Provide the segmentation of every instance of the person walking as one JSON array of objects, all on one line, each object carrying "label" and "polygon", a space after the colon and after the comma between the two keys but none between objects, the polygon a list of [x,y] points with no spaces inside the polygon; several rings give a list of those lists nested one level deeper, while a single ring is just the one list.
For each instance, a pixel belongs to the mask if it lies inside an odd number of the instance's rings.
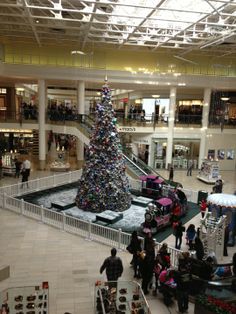
[{"label": "person walking", "polygon": [[196,256],[198,260],[203,260],[204,254],[204,249],[203,244],[200,238],[197,236],[195,239],[195,241],[194,248],[196,252]]},{"label": "person walking", "polygon": [[109,281],[117,281],[120,276],[121,278],[121,276],[123,272],[123,267],[122,260],[118,257],[116,256],[117,252],[116,248],[112,248],[111,251],[111,256],[106,258],[100,268],[100,274],[102,274],[105,269],[108,282]]},{"label": "person walking", "polygon": [[139,270],[139,254],[142,250],[141,245],[141,239],[138,238],[138,236],[137,231],[133,231],[131,237],[131,241],[128,247],[127,247],[129,252],[134,255],[133,256],[131,263],[133,265],[134,271],[134,278],[138,278],[140,277]]},{"label": "person walking", "polygon": [[177,284],[176,289],[176,293],[178,308],[178,312],[180,313],[184,313],[188,311],[189,299],[189,291],[188,293],[191,283],[191,275],[189,271],[183,267],[179,267],[178,271],[175,271],[174,274],[174,280],[176,283]]},{"label": "person walking", "polygon": [[229,225],[227,224],[224,231],[224,241],[223,252],[223,256],[228,256],[227,245],[228,245],[229,237],[230,230],[229,229]]},{"label": "person walking", "polygon": [[142,278],[142,284],[141,286],[144,293],[146,296],[149,292],[149,286],[151,282],[153,275],[154,266],[154,262],[151,255],[145,253],[141,255],[140,265],[140,269]]},{"label": "person walking", "polygon": [[202,199],[201,203],[200,204],[200,210],[202,218],[204,218],[207,207],[207,203],[206,199]]},{"label": "person walking", "polygon": [[26,158],[22,164],[22,168],[21,172],[22,176],[22,186],[21,186],[22,188],[25,182],[26,182],[27,186],[28,187],[29,187],[28,182],[28,181],[30,174],[31,166],[31,162]]},{"label": "person walking", "polygon": [[192,176],[193,165],[193,161],[191,160],[188,161],[187,176]]},{"label": "person walking", "polygon": [[22,165],[21,161],[19,161],[16,157],[15,160],[15,177],[18,178],[20,177],[21,165]]},{"label": "person walking", "polygon": [[177,225],[175,227],[175,248],[180,250],[181,249],[182,241],[183,232],[185,232],[185,228],[182,224],[182,221],[179,221]]},{"label": "person walking", "polygon": [[174,169],[172,165],[170,166],[169,177],[169,181],[173,181],[174,173]]},{"label": "person walking", "polygon": [[190,224],[188,228],[187,227],[186,236],[187,242],[189,246],[189,249],[192,250],[194,249],[194,245],[193,243],[195,239],[196,235],[195,225],[194,224]]}]

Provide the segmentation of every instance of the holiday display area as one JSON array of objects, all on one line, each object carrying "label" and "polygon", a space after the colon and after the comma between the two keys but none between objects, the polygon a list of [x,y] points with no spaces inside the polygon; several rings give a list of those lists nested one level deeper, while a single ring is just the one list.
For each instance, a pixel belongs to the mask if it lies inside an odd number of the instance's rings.
[{"label": "holiday display area", "polygon": [[202,164],[199,173],[197,177],[198,179],[206,183],[213,184],[218,180],[222,178],[221,177],[219,173],[219,162],[214,160],[203,159]]},{"label": "holiday display area", "polygon": [[[57,191],[51,190],[47,190],[44,195],[42,192],[28,195],[25,195],[24,198],[27,201],[56,211],[60,211],[63,206],[63,212],[68,215],[87,221],[95,222],[99,224],[106,225],[110,225],[108,221],[97,220],[97,215],[105,215],[109,211],[105,211],[102,213],[98,213],[86,211],[77,207],[75,204],[75,199],[77,192],[77,184],[73,184],[73,188],[68,186],[63,189]],[[140,228],[141,223],[143,223],[144,217],[146,211],[146,207],[133,204],[127,209],[121,213],[117,212],[113,212],[113,214],[122,214],[123,218],[117,220],[112,223],[112,227],[116,229],[120,228],[124,231],[131,232]],[[149,199],[149,203],[153,200]],[[68,208],[64,210],[65,206]],[[111,218],[111,215],[108,216]]]},{"label": "holiday display area", "polygon": [[116,119],[112,108],[110,87],[109,89],[106,79],[101,94],[101,103],[97,105],[95,122],[90,139],[90,142],[85,155],[85,164],[83,168],[83,172],[81,178],[78,183],[78,192],[76,198],[76,203],[79,208],[88,211],[98,213],[108,210],[117,212],[121,212],[130,208],[131,202],[131,195],[129,191],[129,186],[128,179],[125,172],[125,162],[122,155],[121,146],[118,132],[116,126]]}]

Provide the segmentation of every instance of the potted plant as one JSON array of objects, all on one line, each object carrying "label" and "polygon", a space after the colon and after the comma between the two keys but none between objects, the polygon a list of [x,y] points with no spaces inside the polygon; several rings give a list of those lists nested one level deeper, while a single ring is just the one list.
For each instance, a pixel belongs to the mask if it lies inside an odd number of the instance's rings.
[{"label": "potted plant", "polygon": [[236,314],[236,305],[235,305],[231,303],[227,303],[226,301],[212,297],[212,296],[201,295],[196,298],[195,306],[195,310],[194,313],[197,314],[211,314],[215,313],[220,314]]}]

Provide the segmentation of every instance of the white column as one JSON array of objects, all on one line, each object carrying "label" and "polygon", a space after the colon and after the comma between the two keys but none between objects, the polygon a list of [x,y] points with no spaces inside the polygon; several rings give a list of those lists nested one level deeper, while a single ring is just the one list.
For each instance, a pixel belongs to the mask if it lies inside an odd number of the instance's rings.
[{"label": "white column", "polygon": [[166,160],[166,164],[165,166],[167,170],[167,168],[169,163],[172,163],[173,141],[174,133],[175,109],[176,107],[176,91],[177,93],[176,87],[172,87],[170,90],[170,106],[169,110],[168,127],[167,141]]},{"label": "white column", "polygon": [[200,146],[199,153],[198,168],[200,169],[202,162],[206,155],[206,140],[208,123],[210,106],[211,94],[211,89],[209,88],[205,88],[204,91],[203,111],[202,114],[202,124],[201,133]]},{"label": "white column", "polygon": [[38,79],[38,96],[39,104],[38,109],[39,115],[38,119],[39,123],[39,167],[41,170],[45,169],[46,161],[46,143],[45,124],[45,114],[46,94],[46,87],[45,80],[40,79],[39,81]]},{"label": "white column", "polygon": [[83,81],[78,81],[77,88],[77,105],[78,113],[80,114],[84,114],[85,112],[85,82]]},{"label": "white column", "polygon": [[[83,81],[78,81],[77,86],[77,106],[78,114],[85,114],[85,82]],[[79,168],[80,167],[82,166],[82,162],[84,159],[84,143],[80,141],[80,140],[78,137],[76,144],[77,160]]]}]

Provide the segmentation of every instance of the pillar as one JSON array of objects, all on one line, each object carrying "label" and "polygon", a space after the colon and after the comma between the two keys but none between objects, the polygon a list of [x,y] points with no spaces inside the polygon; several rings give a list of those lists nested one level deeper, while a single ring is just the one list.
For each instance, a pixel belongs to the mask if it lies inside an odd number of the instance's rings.
[{"label": "pillar", "polygon": [[46,93],[46,87],[45,80],[40,79],[38,82],[38,98],[39,102],[38,111],[39,117],[38,115],[39,131],[39,168],[40,170],[44,170],[46,165],[46,143],[45,124],[45,113]]},{"label": "pillar", "polygon": [[[85,82],[83,81],[78,81],[77,84],[77,106],[78,114],[85,114]],[[79,169],[82,166],[84,158],[84,144],[78,137],[77,139],[76,146],[77,158],[77,162]]]},{"label": "pillar", "polygon": [[176,103],[176,91],[177,93],[176,87],[172,87],[170,90],[170,104],[169,109],[168,128],[167,141],[166,160],[166,166],[165,164],[166,169],[168,168],[168,164],[172,163],[173,142],[174,132],[175,111]]},{"label": "pillar", "polygon": [[83,81],[78,81],[77,90],[77,109],[79,114],[84,114],[85,110],[85,82]]},{"label": "pillar", "polygon": [[203,109],[202,114],[202,124],[201,133],[200,146],[199,153],[198,168],[200,169],[202,162],[206,155],[206,140],[208,124],[209,116],[210,105],[211,95],[211,89],[209,88],[205,88],[204,91]]}]

